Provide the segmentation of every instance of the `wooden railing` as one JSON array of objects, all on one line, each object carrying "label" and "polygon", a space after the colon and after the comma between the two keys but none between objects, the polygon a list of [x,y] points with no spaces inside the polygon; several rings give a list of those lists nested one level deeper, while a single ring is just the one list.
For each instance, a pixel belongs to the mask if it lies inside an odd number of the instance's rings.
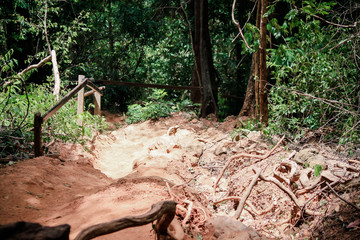
[{"label": "wooden railing", "polygon": [[[54,114],[67,102],[78,92],[78,96],[77,101],[78,102],[77,109],[77,114],[82,114],[84,107],[84,97],[89,95],[94,94],[94,115],[100,115],[101,111],[101,101],[102,91],[104,87],[99,88],[91,82],[89,78],[85,78],[83,75],[79,75],[78,80],[78,85],[65,96],[52,108],[48,112],[43,115],[36,113],[34,117],[34,149],[35,157],[41,156],[43,155],[41,134],[42,132],[42,124],[47,120]],[[91,87],[92,91],[85,93],[85,86]],[[80,125],[83,123],[79,122],[77,123]]]}]

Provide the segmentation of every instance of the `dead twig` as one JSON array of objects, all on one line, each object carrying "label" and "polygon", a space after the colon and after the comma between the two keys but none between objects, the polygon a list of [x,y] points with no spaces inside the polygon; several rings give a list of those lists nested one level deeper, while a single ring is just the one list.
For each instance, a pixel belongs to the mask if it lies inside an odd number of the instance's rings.
[{"label": "dead twig", "polygon": [[263,160],[269,157],[276,149],[281,143],[284,140],[285,136],[283,136],[279,141],[274,148],[265,155],[259,156],[261,155],[253,155],[245,153],[242,153],[235,155],[228,160],[225,165],[216,181],[214,185],[214,194],[215,194],[217,186],[225,171],[232,161],[241,158],[245,157],[250,158],[255,158],[259,160],[254,163]]},{"label": "dead twig", "polygon": [[241,197],[237,196],[228,196],[230,197],[226,197],[213,203],[213,205],[217,205],[225,201],[234,200],[241,200]]},{"label": "dead twig", "polygon": [[171,198],[171,199],[175,201],[176,200],[178,200],[178,197],[175,198],[175,196],[172,192],[170,186],[168,182],[166,182],[166,184],[169,194]]},{"label": "dead twig", "polygon": [[354,204],[348,201],[343,198],[334,190],[330,184],[326,182],[327,185],[334,194],[340,199],[354,208],[358,211],[360,211],[360,208],[358,207]]},{"label": "dead twig", "polygon": [[356,160],[350,160],[352,159],[348,160],[348,162],[355,163],[360,165],[360,161]]}]

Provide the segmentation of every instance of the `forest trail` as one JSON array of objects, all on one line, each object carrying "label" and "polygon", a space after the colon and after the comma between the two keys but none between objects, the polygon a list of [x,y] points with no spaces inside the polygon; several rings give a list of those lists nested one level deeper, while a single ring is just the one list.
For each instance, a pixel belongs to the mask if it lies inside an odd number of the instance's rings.
[{"label": "forest trail", "polygon": [[[240,131],[236,139],[232,139],[230,134],[238,122],[234,116],[221,123],[210,119],[199,119],[189,113],[179,112],[168,118],[127,125],[121,115],[105,114],[107,120],[117,126],[122,126],[105,135],[99,135],[89,147],[89,151],[84,151],[81,146],[65,144],[56,145],[52,151],[59,152],[51,157],[43,157],[26,160],[0,169],[0,188],[2,195],[1,204],[0,225],[20,220],[36,222],[49,226],[53,226],[66,223],[71,225],[71,240],[83,229],[89,226],[131,215],[138,215],[147,211],[153,203],[163,200],[169,200],[174,196],[182,207],[177,213],[178,225],[183,219],[188,205],[183,201],[190,201],[194,203],[194,208],[189,222],[183,223],[189,233],[183,239],[213,239],[214,232],[221,228],[219,239],[248,239],[252,236],[256,239],[274,238],[289,239],[293,229],[291,219],[295,208],[288,195],[269,182],[259,181],[248,198],[247,205],[240,218],[243,223],[257,231],[250,229],[244,230],[238,221],[234,223],[229,219],[208,225],[208,220],[221,216],[233,216],[237,205],[233,200],[214,205],[217,200],[230,196],[242,196],[254,176],[253,167],[263,168],[265,176],[271,174],[276,164],[290,155],[282,143],[265,161],[247,158],[234,161],[219,182],[216,192],[213,187],[226,161],[234,155],[245,152],[249,154],[266,155],[280,138],[274,138],[272,143],[264,139],[259,132]],[[127,229],[96,239],[155,239],[150,225]],[[301,231],[301,236],[311,236],[311,230],[305,223]],[[322,200],[317,199],[311,204],[315,205]]]}]

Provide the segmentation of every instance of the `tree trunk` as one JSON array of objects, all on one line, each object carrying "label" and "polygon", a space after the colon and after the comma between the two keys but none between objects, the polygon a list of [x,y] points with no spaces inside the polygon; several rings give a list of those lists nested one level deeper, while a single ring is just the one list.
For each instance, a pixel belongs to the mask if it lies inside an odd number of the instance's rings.
[{"label": "tree trunk", "polygon": [[267,79],[268,75],[266,63],[266,47],[267,25],[267,18],[263,16],[266,12],[266,9],[268,4],[268,0],[262,0],[261,13],[260,33],[259,62],[259,73],[260,77],[259,88],[259,105],[260,121],[265,125],[267,125],[268,121],[268,102],[267,95],[268,95],[265,87],[267,83]]},{"label": "tree trunk", "polygon": [[255,54],[253,54],[252,59],[252,61],[250,73],[247,86],[247,89],[244,102],[241,110],[239,116],[246,116],[252,119],[256,117],[256,111],[255,92],[255,76],[257,75],[254,75],[255,71]]},{"label": "tree trunk", "polygon": [[[259,105],[259,50],[258,50],[254,53],[253,53],[251,66],[250,73],[248,81],[246,94],[243,106],[239,114],[239,116],[246,116],[250,118],[257,118],[259,117],[259,113],[258,109]],[[260,28],[260,21],[261,15],[260,17],[261,9],[261,4],[260,0],[259,0],[257,4],[256,25],[257,28]]]},{"label": "tree trunk", "polygon": [[55,50],[52,50],[51,53],[52,59],[51,57],[53,68],[54,82],[54,86],[53,93],[56,97],[56,100],[59,100],[60,92],[60,86],[61,82],[59,73],[57,61],[56,54]]},{"label": "tree trunk", "polygon": [[201,79],[197,81],[202,88],[201,104],[202,103],[200,115],[202,117],[204,117],[212,113],[213,113],[217,116],[218,115],[217,94],[217,88],[215,80],[216,72],[213,63],[211,48],[210,36],[208,26],[208,0],[194,0],[194,12],[195,18],[194,31],[195,39],[194,37],[195,63],[195,74],[194,72],[192,82],[194,86],[196,84],[196,80],[194,76]]},{"label": "tree trunk", "polygon": [[[256,119],[259,120],[259,84],[260,80],[259,67],[259,49],[253,54],[255,55],[254,59],[255,63],[254,67],[255,67],[254,71],[255,77],[255,111]],[[259,30],[260,29],[261,9],[261,0],[258,0],[257,7],[256,26]]]}]

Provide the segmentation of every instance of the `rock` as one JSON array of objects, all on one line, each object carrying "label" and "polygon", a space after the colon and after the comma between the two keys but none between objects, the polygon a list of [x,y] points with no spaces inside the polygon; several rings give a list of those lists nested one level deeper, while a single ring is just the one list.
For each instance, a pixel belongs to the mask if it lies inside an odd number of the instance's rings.
[{"label": "rock", "polygon": [[326,170],[321,172],[321,177],[325,178],[331,181],[331,182],[335,182],[340,180],[341,179],[332,174],[330,170]]},{"label": "rock", "polygon": [[261,132],[259,131],[251,131],[247,136],[248,139],[252,141],[257,142],[261,141]]},{"label": "rock", "polygon": [[321,166],[323,170],[327,169],[327,164],[324,157],[321,154],[320,155],[318,150],[314,148],[309,148],[299,151],[294,157],[294,161],[300,165],[304,166],[307,162],[311,168],[314,168],[315,165],[319,165]]},{"label": "rock", "polygon": [[319,153],[319,151],[317,149],[313,148],[308,148],[306,149],[300,150],[294,157],[294,161],[299,164],[302,165],[304,165],[307,160],[311,157]]},{"label": "rock", "polygon": [[217,217],[216,217],[210,221],[213,226],[215,231],[214,234],[215,238],[221,240],[264,240],[268,238],[260,236],[258,232],[242,223],[242,222],[235,220],[230,217],[224,216],[219,216]]},{"label": "rock", "polygon": [[316,155],[315,155],[309,158],[307,161],[308,162],[310,167],[313,168],[314,168],[315,165],[320,165],[322,167],[322,171],[323,170],[327,169],[327,165],[325,159],[322,155],[318,154]]},{"label": "rock", "polygon": [[177,219],[175,217],[170,224],[168,228],[169,235],[174,239],[177,240],[181,240],[185,239],[185,234],[181,225]]},{"label": "rock", "polygon": [[218,156],[222,154],[226,154],[227,152],[227,148],[223,146],[225,145],[222,144],[218,144],[218,145],[215,150],[214,153],[217,157]]}]

